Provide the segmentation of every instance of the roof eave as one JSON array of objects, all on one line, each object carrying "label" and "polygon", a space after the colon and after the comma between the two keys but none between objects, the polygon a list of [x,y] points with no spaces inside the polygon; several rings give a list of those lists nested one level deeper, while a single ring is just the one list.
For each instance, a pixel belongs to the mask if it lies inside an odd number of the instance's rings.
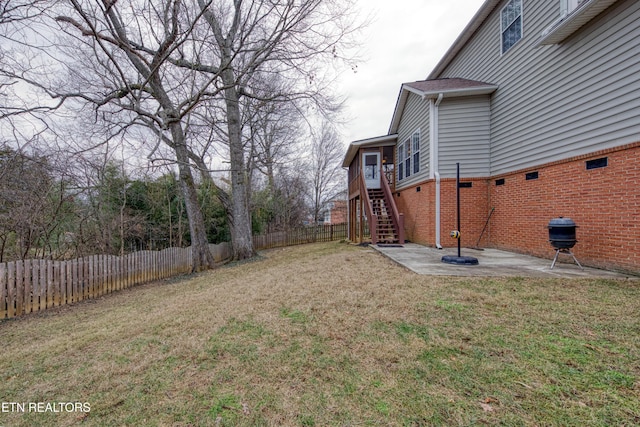
[{"label": "roof eave", "polygon": [[427,80],[437,79],[444,70],[471,38],[482,24],[488,17],[502,0],[486,0],[468,24],[430,74],[428,75]]},{"label": "roof eave", "polygon": [[499,86],[493,85],[489,85],[471,88],[452,89],[432,91],[421,91],[403,84],[401,90],[392,119],[389,131],[390,135],[397,133],[401,117],[405,107],[409,91],[422,97],[422,99],[435,99],[441,94],[443,94],[443,98],[460,97],[468,96],[487,95],[491,94],[497,90]]},{"label": "roof eave", "polygon": [[342,168],[348,168],[355,157],[360,148],[364,148],[372,146],[378,146],[395,145],[397,137],[397,134],[388,134],[390,135],[385,135],[351,142],[348,148],[342,163]]}]

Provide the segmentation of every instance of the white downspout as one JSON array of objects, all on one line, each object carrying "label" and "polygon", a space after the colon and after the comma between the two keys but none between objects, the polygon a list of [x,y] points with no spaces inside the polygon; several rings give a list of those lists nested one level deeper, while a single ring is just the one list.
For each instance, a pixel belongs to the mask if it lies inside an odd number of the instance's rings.
[{"label": "white downspout", "polygon": [[438,169],[439,161],[438,155],[439,147],[439,128],[438,130],[439,114],[438,109],[444,95],[441,92],[436,100],[432,99],[430,101],[430,164],[431,178],[435,178],[435,182],[436,186],[435,191],[435,247],[442,250],[440,235],[441,223],[441,197],[440,193],[441,183],[441,177]]}]

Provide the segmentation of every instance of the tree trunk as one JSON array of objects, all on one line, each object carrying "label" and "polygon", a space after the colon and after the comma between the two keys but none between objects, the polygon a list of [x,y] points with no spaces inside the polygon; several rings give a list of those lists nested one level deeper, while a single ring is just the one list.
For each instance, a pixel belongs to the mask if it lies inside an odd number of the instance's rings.
[{"label": "tree trunk", "polygon": [[233,70],[227,68],[222,75],[225,86],[225,98],[227,117],[227,123],[229,139],[232,193],[230,223],[230,227],[234,260],[241,260],[253,257],[255,253],[253,246],[250,213],[248,204],[247,189],[248,185],[245,173],[244,151],[242,142],[239,97],[234,82]]},{"label": "tree trunk", "polygon": [[192,272],[201,271],[215,267],[215,262],[212,254],[209,248],[206,233],[206,229],[202,213],[199,204],[195,185],[189,161],[188,151],[184,139],[184,134],[181,126],[179,122],[174,122],[170,124],[179,171],[179,180],[183,195],[190,229],[192,258],[193,259],[192,268]]}]

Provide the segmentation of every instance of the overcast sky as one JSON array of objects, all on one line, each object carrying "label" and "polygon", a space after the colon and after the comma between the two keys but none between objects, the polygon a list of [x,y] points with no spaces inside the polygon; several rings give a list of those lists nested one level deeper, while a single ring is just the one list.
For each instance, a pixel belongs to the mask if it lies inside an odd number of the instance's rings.
[{"label": "overcast sky", "polygon": [[425,79],[465,27],[485,0],[356,0],[364,14],[372,13],[373,22],[364,32],[362,39],[364,43],[363,52],[367,62],[359,63],[356,73],[345,72],[341,80],[341,92],[348,96],[346,113],[350,119],[343,131],[345,145],[353,141],[387,134],[396,100],[402,83]]}]

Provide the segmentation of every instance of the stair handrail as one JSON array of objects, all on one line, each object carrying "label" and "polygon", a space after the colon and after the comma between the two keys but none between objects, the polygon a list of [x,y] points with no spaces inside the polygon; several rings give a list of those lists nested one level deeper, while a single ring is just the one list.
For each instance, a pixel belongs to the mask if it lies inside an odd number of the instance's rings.
[{"label": "stair handrail", "polygon": [[372,245],[377,244],[377,216],[373,212],[372,207],[363,174],[359,174],[360,186],[360,193],[364,201],[365,209],[369,223],[369,229],[372,241]]},{"label": "stair handrail", "polygon": [[397,231],[398,235],[398,239],[400,244],[404,244],[404,215],[398,211],[396,204],[391,191],[390,186],[387,179],[385,174],[381,172],[381,179],[383,190],[384,196],[386,200],[387,206],[390,206],[392,211],[392,220]]}]

